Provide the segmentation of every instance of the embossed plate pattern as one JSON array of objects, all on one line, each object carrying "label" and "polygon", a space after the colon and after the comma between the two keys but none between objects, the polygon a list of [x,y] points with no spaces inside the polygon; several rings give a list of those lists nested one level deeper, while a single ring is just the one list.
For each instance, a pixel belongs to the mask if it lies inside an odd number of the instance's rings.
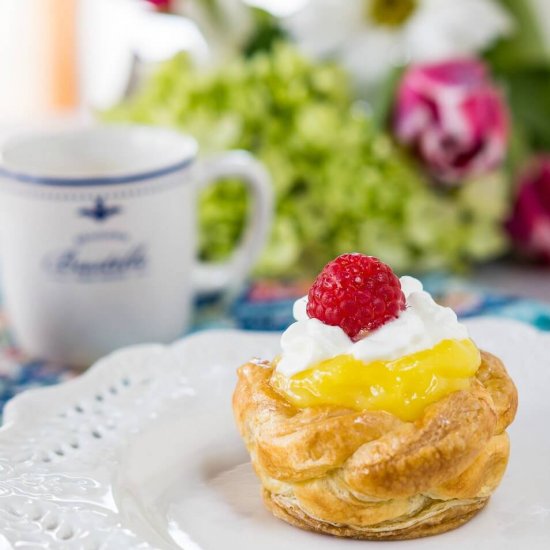
[{"label": "embossed plate pattern", "polygon": [[[252,356],[270,357],[277,353],[279,335],[233,331],[212,331],[193,335],[171,346],[145,345],[121,350],[101,360],[84,376],[56,387],[32,390],[13,399],[5,409],[5,421],[0,433],[0,549],[137,549],[238,550],[279,550],[283,544],[304,550],[329,550],[381,544],[341,540],[300,531],[273,518],[262,506],[257,483],[233,424],[230,401],[237,366]],[[499,319],[475,319],[468,323],[475,341],[503,358],[518,386],[520,398],[518,417],[510,430],[512,453],[508,472],[488,507],[470,523],[455,531],[429,539],[383,544],[395,548],[418,549],[461,548],[466,544],[480,544],[486,549],[513,549],[526,546],[533,550],[550,548],[550,431],[547,427],[550,416],[550,337],[520,323]]]}]

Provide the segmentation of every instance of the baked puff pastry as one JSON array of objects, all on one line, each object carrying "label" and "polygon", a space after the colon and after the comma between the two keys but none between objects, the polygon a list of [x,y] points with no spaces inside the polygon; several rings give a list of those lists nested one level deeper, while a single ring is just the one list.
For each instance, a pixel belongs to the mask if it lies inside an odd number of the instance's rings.
[{"label": "baked puff pastry", "polygon": [[509,457],[509,441],[505,429],[513,421],[517,406],[516,390],[501,361],[490,353],[482,352],[482,361],[469,390],[455,392],[428,406],[418,421],[406,422],[385,411],[359,411],[328,406],[297,409],[274,390],[270,383],[274,365],[267,362],[250,362],[238,369],[238,382],[233,398],[233,407],[237,425],[252,459],[253,466],[262,483],[264,502],[276,517],[303,529],[344,537],[374,540],[399,540],[438,534],[462,525],[483,508],[502,478]]},{"label": "baked puff pastry", "polygon": [[294,305],[295,322],[281,335],[282,354],[272,362],[251,361],[240,368],[232,403],[236,422],[262,486],[264,502],[276,517],[303,529],[343,537],[378,540],[400,540],[439,534],[464,524],[485,506],[504,474],[509,455],[509,441],[505,430],[515,417],[518,392],[499,358],[478,349],[452,310],[437,304],[416,279],[409,277],[398,279],[388,266],[377,259],[359,254],[346,254],[326,265],[306,297]]}]

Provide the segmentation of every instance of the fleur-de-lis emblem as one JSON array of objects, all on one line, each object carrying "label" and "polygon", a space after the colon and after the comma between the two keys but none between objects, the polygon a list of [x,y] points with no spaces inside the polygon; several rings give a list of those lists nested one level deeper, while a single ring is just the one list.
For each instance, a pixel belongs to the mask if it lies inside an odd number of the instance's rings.
[{"label": "fleur-de-lis emblem", "polygon": [[121,206],[107,206],[104,199],[102,197],[98,196],[95,201],[94,207],[90,208],[81,208],[79,211],[79,215],[83,217],[88,217],[98,222],[102,222],[115,215],[119,214],[121,211]]}]

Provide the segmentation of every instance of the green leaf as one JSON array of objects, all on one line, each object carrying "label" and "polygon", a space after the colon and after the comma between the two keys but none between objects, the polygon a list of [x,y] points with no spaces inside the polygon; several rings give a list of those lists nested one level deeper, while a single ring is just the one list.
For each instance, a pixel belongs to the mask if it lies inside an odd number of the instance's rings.
[{"label": "green leaf", "polygon": [[254,27],[254,32],[245,45],[243,50],[246,57],[250,57],[259,52],[270,51],[276,43],[287,38],[287,34],[276,18],[271,14],[266,11],[259,8],[251,8],[251,12],[255,22]]},{"label": "green leaf", "polygon": [[[550,66],[532,67],[516,68],[501,72],[499,76],[500,81],[504,84],[513,117],[513,135],[516,139],[515,146],[522,146],[518,141],[521,137],[530,150],[550,150]],[[521,151],[516,148],[513,153],[522,155]]]},{"label": "green leaf", "polygon": [[550,53],[544,42],[541,28],[537,20],[537,15],[534,11],[531,3],[527,0],[499,0],[511,15],[514,21],[515,29],[510,37],[501,40],[485,55],[493,67],[499,71],[521,68],[528,66],[538,66],[550,63]]},{"label": "green leaf", "polygon": [[542,36],[542,28],[537,19],[537,15],[533,7],[533,3],[526,0],[500,0],[515,19],[515,31],[512,36],[499,42],[485,55],[492,67],[493,72],[504,88],[511,109],[512,127],[509,160],[509,168],[515,173],[533,151],[550,150],[550,126],[547,121],[550,120],[550,51]]}]

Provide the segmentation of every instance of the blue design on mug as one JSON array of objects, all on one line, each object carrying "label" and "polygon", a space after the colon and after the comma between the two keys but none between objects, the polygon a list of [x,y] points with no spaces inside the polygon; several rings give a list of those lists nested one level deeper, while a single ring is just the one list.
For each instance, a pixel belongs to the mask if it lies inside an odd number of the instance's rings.
[{"label": "blue design on mug", "polygon": [[75,245],[56,251],[50,252],[42,259],[43,268],[58,281],[76,281],[82,283],[113,281],[142,276],[146,274],[149,262],[146,243],[138,243],[126,248],[119,248],[103,251],[99,255],[81,246]]},{"label": "blue design on mug", "polygon": [[90,208],[83,208],[79,209],[79,215],[82,217],[88,217],[98,222],[103,222],[111,217],[119,214],[123,209],[119,206],[107,206],[105,200],[100,196],[98,196],[95,201],[94,207]]}]

